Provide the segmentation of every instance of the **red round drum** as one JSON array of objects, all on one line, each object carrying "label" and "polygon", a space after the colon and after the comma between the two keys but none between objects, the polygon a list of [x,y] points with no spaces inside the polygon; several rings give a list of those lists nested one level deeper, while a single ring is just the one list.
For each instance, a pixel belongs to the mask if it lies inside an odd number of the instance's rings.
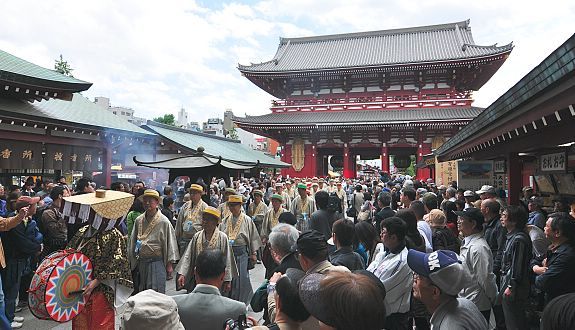
[{"label": "red round drum", "polygon": [[37,269],[32,279],[29,291],[29,307],[33,315],[40,319],[51,319],[60,322],[67,322],[79,314],[85,306],[87,299],[82,295],[83,290],[92,279],[92,265],[90,259],[83,254],[74,250],[63,250],[52,253],[43,260]]}]

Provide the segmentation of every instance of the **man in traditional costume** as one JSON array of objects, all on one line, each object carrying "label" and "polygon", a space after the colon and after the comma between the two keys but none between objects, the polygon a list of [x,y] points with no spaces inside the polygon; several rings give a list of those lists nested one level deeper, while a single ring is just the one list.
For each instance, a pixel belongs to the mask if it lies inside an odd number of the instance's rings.
[{"label": "man in traditional costume", "polygon": [[192,291],[196,284],[193,277],[197,256],[204,250],[211,249],[220,250],[224,255],[226,262],[225,274],[222,288],[222,292],[229,292],[231,289],[232,278],[237,277],[238,273],[233,253],[227,235],[218,229],[220,222],[220,213],[216,208],[208,206],[202,212],[202,230],[196,233],[193,238],[189,243],[178,264],[175,269],[178,275],[178,287],[185,287],[188,292]]},{"label": "man in traditional costume", "polygon": [[302,183],[297,184],[298,192],[298,196],[291,202],[290,212],[294,214],[297,220],[296,227],[299,231],[303,232],[310,229],[309,221],[311,214],[317,210],[315,200],[311,197],[307,195],[307,186]]},{"label": "man in traditional costume", "polygon": [[279,216],[287,210],[283,208],[283,196],[278,194],[273,194],[271,197],[271,203],[272,207],[266,212],[263,222],[262,229],[260,233],[261,238],[264,245],[266,244],[270,233],[271,233],[273,227],[279,224]]},{"label": "man in traditional costume", "polygon": [[341,203],[340,204],[341,207],[339,211],[340,213],[344,214],[345,211],[347,207],[347,195],[346,191],[342,188],[342,184],[339,180],[336,185],[337,187],[337,189],[335,191],[336,194],[340,200]]},{"label": "man in traditional costume", "polygon": [[289,197],[290,199],[289,203],[287,203],[285,208],[288,209],[291,204],[291,202],[296,196],[296,192],[294,188],[293,189],[292,181],[288,180],[286,180],[285,185],[285,191]]},{"label": "man in traditional costume", "polygon": [[290,208],[292,197],[291,199],[290,195],[287,190],[284,190],[283,185],[281,182],[277,182],[275,188],[276,194],[281,195],[283,199],[282,206],[285,209],[289,209],[289,206]]},{"label": "man in traditional costume", "polygon": [[223,198],[222,202],[218,207],[218,209],[221,215],[222,219],[226,218],[230,213],[228,202],[229,197],[236,194],[236,190],[232,188],[225,188],[224,192],[223,193]]},{"label": "man in traditional costume", "polygon": [[160,198],[159,194],[156,190],[147,189],[142,196],[146,211],[135,220],[134,227],[128,245],[128,254],[132,270],[137,268],[138,276],[138,287],[136,288],[138,292],[150,289],[163,293],[165,292],[167,274],[171,274],[173,269],[172,264],[179,259],[179,255],[174,230],[170,222],[158,209]]},{"label": "man in traditional costume", "polygon": [[267,207],[263,201],[263,192],[260,190],[254,190],[253,192],[254,202],[249,205],[247,212],[247,214],[252,220],[255,224],[258,231],[261,235],[261,230],[263,221],[267,210]]},{"label": "man in traditional costume", "polygon": [[232,279],[232,288],[229,297],[235,300],[248,304],[253,293],[248,271],[248,266],[251,258],[252,265],[256,263],[257,259],[256,253],[262,245],[260,237],[256,227],[254,223],[249,216],[242,212],[243,197],[239,195],[233,195],[228,198],[228,203],[231,213],[223,219],[220,229],[227,234],[229,240],[232,247],[238,269],[239,277]]},{"label": "man in traditional costume", "polygon": [[196,233],[202,229],[202,214],[204,210],[208,205],[201,199],[203,192],[203,187],[198,184],[191,184],[189,191],[191,200],[183,205],[178,215],[175,229],[175,233],[180,255],[183,254],[189,243]]}]

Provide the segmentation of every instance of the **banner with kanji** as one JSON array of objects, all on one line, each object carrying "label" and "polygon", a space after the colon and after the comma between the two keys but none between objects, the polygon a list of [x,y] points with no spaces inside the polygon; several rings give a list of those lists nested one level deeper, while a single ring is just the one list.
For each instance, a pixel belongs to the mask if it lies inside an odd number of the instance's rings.
[{"label": "banner with kanji", "polygon": [[24,142],[8,140],[0,140],[0,168],[5,169],[42,169],[42,144],[38,143]]}]

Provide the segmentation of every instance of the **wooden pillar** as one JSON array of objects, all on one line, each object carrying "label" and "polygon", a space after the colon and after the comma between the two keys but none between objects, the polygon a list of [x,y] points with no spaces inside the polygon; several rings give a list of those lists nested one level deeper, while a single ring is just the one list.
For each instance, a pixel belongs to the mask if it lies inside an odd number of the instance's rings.
[{"label": "wooden pillar", "polygon": [[521,197],[522,179],[522,166],[519,157],[517,153],[509,153],[507,156],[507,161],[508,167],[507,171],[508,179],[508,201],[509,205],[518,205]]},{"label": "wooden pillar", "polygon": [[113,151],[111,146],[106,146],[104,152],[102,165],[103,167],[103,173],[105,177],[105,185],[108,189],[111,185],[111,175],[112,157]]},{"label": "wooden pillar", "polygon": [[[417,149],[416,160],[416,164],[422,161],[423,155],[423,148],[424,132],[423,134],[422,129],[421,127],[417,135]],[[427,178],[423,177],[425,176],[427,171],[421,168],[416,169],[416,177],[421,180],[425,180]]]},{"label": "wooden pillar", "polygon": [[387,144],[385,142],[382,144],[381,151],[381,155],[382,171],[389,173],[389,157]]}]

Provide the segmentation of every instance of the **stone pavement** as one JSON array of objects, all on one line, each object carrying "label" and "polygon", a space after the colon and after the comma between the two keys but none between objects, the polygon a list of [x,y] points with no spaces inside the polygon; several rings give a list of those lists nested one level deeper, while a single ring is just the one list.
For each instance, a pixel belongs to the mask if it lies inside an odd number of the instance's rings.
[{"label": "stone pavement", "polygon": [[[28,308],[24,308],[22,312],[15,314],[18,316],[22,316],[25,318],[24,325],[21,329],[38,330],[52,329],[53,330],[61,330],[72,329],[71,322],[64,323],[60,324],[54,321],[39,320],[32,315]],[[250,271],[250,278],[254,291],[263,282],[265,275],[265,269],[262,264],[257,264],[255,268]],[[186,292],[182,291],[179,292],[175,291],[175,281],[171,280],[166,283],[166,294],[170,296]],[[119,324],[120,316],[124,308],[119,308],[116,312],[116,329],[119,329]],[[259,320],[262,317],[262,313],[253,313],[250,309],[249,315]]]}]

